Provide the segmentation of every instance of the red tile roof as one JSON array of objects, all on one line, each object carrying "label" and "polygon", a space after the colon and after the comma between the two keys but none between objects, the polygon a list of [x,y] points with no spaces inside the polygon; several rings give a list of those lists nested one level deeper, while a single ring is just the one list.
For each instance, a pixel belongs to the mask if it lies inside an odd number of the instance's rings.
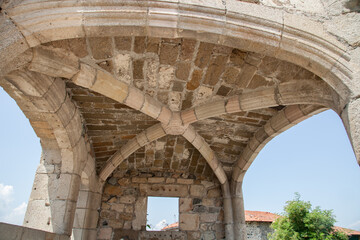
[{"label": "red tile roof", "polygon": [[173,223],[161,229],[162,231],[169,230],[174,228],[178,228],[179,224],[180,223],[176,222],[174,223]]},{"label": "red tile roof", "polygon": [[269,212],[255,211],[245,211],[245,221],[248,222],[268,222],[270,223],[276,220],[276,219],[280,216]]},{"label": "red tile roof", "polygon": [[335,231],[341,231],[348,235],[355,236],[360,236],[360,231],[357,231],[349,229],[336,226],[334,228]]}]

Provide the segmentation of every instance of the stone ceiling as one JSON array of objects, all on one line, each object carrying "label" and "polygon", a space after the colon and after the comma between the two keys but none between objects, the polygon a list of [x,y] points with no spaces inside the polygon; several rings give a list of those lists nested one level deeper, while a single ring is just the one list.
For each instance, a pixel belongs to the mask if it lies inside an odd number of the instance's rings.
[{"label": "stone ceiling", "polygon": [[[260,88],[291,80],[311,79],[315,81],[321,81],[316,75],[296,65],[252,52],[244,52],[237,49],[211,44],[190,39],[165,39],[145,37],[105,37],[101,38],[73,39],[53,42],[46,44],[59,48],[70,50],[80,58],[95,60],[100,67],[115,75],[120,79],[132,85],[166,105],[173,111],[179,111],[188,109],[210,101],[239,94],[250,89]],[[158,122],[142,113],[92,91],[78,86],[68,81],[66,85],[68,92],[80,111],[89,137],[96,160],[96,166],[98,171],[103,167],[106,161],[130,139]],[[195,128],[217,154],[218,159],[222,162],[225,172],[229,175],[234,164],[254,133],[283,107],[269,108],[223,115],[199,121],[193,124]],[[168,135],[138,150],[119,166],[119,170],[134,169],[145,171],[168,171],[191,174],[201,178],[212,178],[213,172],[199,152],[181,136],[172,136]]]}]

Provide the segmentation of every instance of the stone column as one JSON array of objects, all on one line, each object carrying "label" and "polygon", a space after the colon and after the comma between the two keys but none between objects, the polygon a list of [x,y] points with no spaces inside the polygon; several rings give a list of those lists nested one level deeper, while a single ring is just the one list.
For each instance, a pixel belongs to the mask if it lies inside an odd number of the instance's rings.
[{"label": "stone column", "polygon": [[225,235],[227,240],[231,240],[236,239],[236,234],[234,237],[234,230],[233,213],[233,209],[231,195],[229,183],[227,180],[225,183],[221,185],[223,198],[224,217],[225,231]]},{"label": "stone column", "polygon": [[101,202],[101,194],[97,192],[93,192],[89,190],[80,190],[79,194],[78,203],[76,209],[75,217],[74,222],[72,234],[72,240],[96,240],[97,232],[97,223],[99,215],[98,209],[100,208]]},{"label": "stone column", "polygon": [[37,169],[33,186],[23,224],[26,227],[38,229],[59,234],[64,234],[70,236],[73,224],[73,222],[80,183],[80,176],[77,174],[61,170],[62,160],[65,157],[60,149],[43,149],[40,164]]},{"label": "stone column", "polygon": [[350,101],[346,106],[344,110],[341,115],[342,120],[345,127],[353,148],[358,163],[360,166],[360,98],[358,98]]},{"label": "stone column", "polygon": [[231,191],[232,193],[233,218],[234,222],[234,231],[235,239],[238,240],[244,240],[247,238],[246,235],[245,213],[244,207],[244,203],[242,189],[242,182],[240,182],[232,181]]},{"label": "stone column", "polygon": [[95,174],[88,178],[83,171],[82,177],[82,181],[77,202],[75,215],[71,239],[76,240],[96,240],[97,234],[97,224],[99,216],[99,211],[101,204],[101,184]]}]

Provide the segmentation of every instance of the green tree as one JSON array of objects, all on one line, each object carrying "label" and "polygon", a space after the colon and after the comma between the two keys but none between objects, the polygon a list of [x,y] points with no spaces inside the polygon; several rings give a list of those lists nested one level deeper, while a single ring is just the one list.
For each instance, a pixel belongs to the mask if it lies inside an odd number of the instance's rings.
[{"label": "green tree", "polygon": [[313,209],[310,202],[301,201],[299,193],[295,193],[295,199],[287,202],[285,208],[284,206],[285,213],[275,221],[273,223],[271,227],[274,231],[273,233],[269,233],[268,238],[271,240],[301,240],[305,239],[314,240],[347,240],[348,238],[346,234],[338,231],[333,230],[335,218],[331,210],[322,210],[318,207]]}]

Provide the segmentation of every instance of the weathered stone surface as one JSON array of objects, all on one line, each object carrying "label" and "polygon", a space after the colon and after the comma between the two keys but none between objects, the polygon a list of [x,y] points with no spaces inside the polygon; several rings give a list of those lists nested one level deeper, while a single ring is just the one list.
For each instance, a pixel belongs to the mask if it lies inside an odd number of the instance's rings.
[{"label": "weathered stone surface", "polygon": [[63,49],[41,46],[43,47],[38,47],[34,49],[33,58],[31,63],[28,68],[32,71],[38,72],[54,77],[59,77],[72,78],[76,74],[79,69],[79,62],[77,57],[71,52],[62,50]]},{"label": "weathered stone surface", "polygon": [[181,213],[183,214],[180,214],[179,226],[180,230],[193,231],[195,231],[199,229],[199,215],[195,214],[185,213]]},{"label": "weathered stone surface", "polygon": [[[80,183],[70,184],[68,173],[74,179],[80,179],[80,169],[85,169],[84,186],[95,191],[102,189],[95,176],[100,173],[101,181],[105,181],[98,231],[105,233],[104,239],[110,239],[114,228],[129,229],[116,238],[135,236],[144,228],[146,221],[136,204],[148,195],[180,196],[191,201],[181,203],[190,221],[188,239],[207,239],[222,238],[225,230],[227,238],[232,239],[228,225],[223,229],[215,224],[222,224],[229,215],[229,208],[223,210],[218,182],[223,183],[225,206],[229,206],[227,180],[233,173],[238,182],[261,148],[274,136],[318,110],[313,103],[343,111],[343,118],[356,150],[357,115],[354,97],[358,96],[357,55],[347,56],[346,49],[358,47],[358,6],[353,2],[338,1],[333,3],[317,0],[310,4],[299,0],[281,1],[263,0],[227,1],[226,6],[220,1],[200,1],[196,0],[164,1],[149,4],[124,2],[120,10],[118,4],[96,3],[69,7],[66,3],[53,7],[49,1],[39,4],[35,1],[27,5],[25,12],[20,1],[2,4],[8,16],[2,15],[0,21],[1,43],[1,72],[8,75],[0,83],[10,93],[25,112],[41,141],[44,149],[61,149],[52,163],[39,169],[36,186],[45,191],[34,191],[32,197],[36,198],[28,207],[35,212],[44,202],[35,206],[35,201],[42,201],[48,191],[57,191],[59,199],[49,205],[68,210],[60,213],[49,228],[61,226],[54,231],[70,232],[76,201],[76,189]],[[85,225],[93,228],[74,232],[74,236],[93,240],[84,233],[88,230],[96,233],[97,207],[91,204],[92,209],[85,213],[84,208],[78,209],[74,227]],[[51,213],[46,210],[30,218],[30,225],[38,221],[45,225]],[[60,184],[48,184],[52,189],[47,189],[46,173],[51,181],[58,177],[63,185],[71,186],[70,190],[62,189]],[[57,79],[50,84],[40,76],[40,72]],[[26,69],[20,78],[13,72],[9,75],[10,70]],[[35,54],[19,55],[29,47]],[[302,83],[310,81],[317,86],[313,89]],[[71,191],[70,202],[65,197]],[[80,194],[79,199],[84,202],[86,198]],[[308,19],[321,20],[323,24]],[[213,184],[203,184],[204,179]],[[173,130],[165,129],[170,124]],[[188,141],[177,134],[183,134]],[[178,122],[173,121],[176,114]],[[85,216],[91,220],[85,222]]]},{"label": "weathered stone surface", "polygon": [[148,195],[153,195],[167,197],[186,197],[188,194],[188,187],[185,185],[168,185],[160,184],[154,185],[148,186],[150,185],[141,184],[140,187],[140,191],[147,194]]},{"label": "weathered stone surface", "polygon": [[135,204],[135,213],[136,217],[134,221],[133,219],[132,226],[135,231],[136,230],[140,230],[144,228],[146,224],[146,219],[147,199],[144,197],[137,199],[136,203]]},{"label": "weathered stone surface", "polygon": [[187,212],[191,211],[193,207],[193,199],[191,198],[180,198],[179,201],[179,211],[180,213]]},{"label": "weathered stone surface", "polygon": [[92,56],[96,59],[105,59],[109,58],[113,56],[111,48],[111,40],[110,38],[92,37],[94,38],[89,38],[89,42],[92,53]]}]

